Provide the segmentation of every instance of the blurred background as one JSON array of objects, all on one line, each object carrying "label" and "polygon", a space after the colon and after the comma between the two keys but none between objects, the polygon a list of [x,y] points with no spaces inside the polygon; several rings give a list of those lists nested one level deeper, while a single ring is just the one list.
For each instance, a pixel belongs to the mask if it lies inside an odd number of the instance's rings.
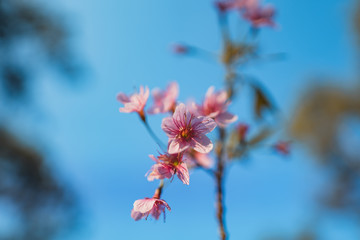
[{"label": "blurred background", "polygon": [[[166,222],[150,220],[136,222],[129,216],[135,199],[152,196],[156,183],[147,181],[144,175],[153,163],[147,154],[155,154],[158,149],[135,114],[118,113],[120,105],[115,98],[118,92],[130,93],[140,85],[164,88],[169,81],[177,80],[180,86],[180,101],[186,102],[188,98],[201,100],[209,86],[223,87],[224,70],[215,58],[207,55],[189,57],[173,55],[171,45],[176,42],[187,43],[214,52],[221,50],[221,35],[213,0],[152,1],[80,0],[0,0],[0,239],[86,239],[90,240],[111,239],[218,239],[214,205],[214,184],[212,179],[202,171],[192,171],[189,187],[176,180],[166,188],[163,197],[173,210],[167,215]],[[245,160],[233,164],[226,181],[226,216],[230,239],[297,239],[352,240],[360,239],[360,150],[360,110],[359,65],[360,19],[357,15],[358,1],[340,1],[334,0],[304,1],[271,0],[266,2],[276,6],[278,29],[263,28],[258,38],[260,47],[259,54],[264,57],[243,66],[242,71],[260,82],[268,91],[284,118],[280,135],[293,139],[290,156],[281,156],[269,148],[262,148],[249,154]],[[251,94],[247,91],[232,104],[231,111],[238,114],[240,121],[250,124],[250,134],[253,120]],[[243,36],[249,27],[233,12],[230,17],[234,36]],[[151,125],[162,139],[167,140],[160,127],[162,115],[149,118]],[[269,60],[266,56],[278,53],[286,53],[281,61]]]}]

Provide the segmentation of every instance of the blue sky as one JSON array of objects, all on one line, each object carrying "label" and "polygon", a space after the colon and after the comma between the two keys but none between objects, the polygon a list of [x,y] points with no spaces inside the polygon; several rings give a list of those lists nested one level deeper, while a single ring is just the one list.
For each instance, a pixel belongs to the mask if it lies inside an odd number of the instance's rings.
[{"label": "blue sky", "polygon": [[[88,81],[75,89],[53,81],[45,81],[48,77],[58,78],[50,73],[45,73],[39,83],[36,101],[46,118],[31,117],[21,122],[25,129],[35,132],[48,148],[47,153],[61,174],[72,183],[84,206],[84,229],[73,235],[73,239],[99,240],[108,239],[158,239],[160,235],[170,239],[217,239],[217,228],[214,210],[214,185],[211,179],[201,171],[192,172],[189,187],[176,180],[166,188],[163,196],[172,208],[165,223],[151,220],[136,222],[129,217],[134,200],[152,195],[157,183],[149,183],[144,176],[153,162],[146,156],[156,153],[157,147],[147,133],[135,114],[124,114],[117,112],[120,105],[114,98],[119,91],[130,93],[138,86],[163,87],[171,80],[178,80],[180,87],[180,100],[185,101],[189,96],[200,100],[210,85],[221,87],[224,70],[215,60],[173,56],[169,50],[172,43],[180,41],[214,51],[220,49],[221,43],[216,13],[211,0],[154,0],[150,1],[100,0],[57,0],[47,4],[65,14],[66,20],[72,23],[74,33],[73,46],[86,63],[89,70]],[[290,118],[295,99],[311,81],[311,76],[322,75],[352,77],[355,71],[351,30],[349,26],[352,1],[322,0],[316,1],[306,0],[300,1],[274,0],[270,1],[278,10],[276,21],[280,26],[279,30],[265,29],[260,35],[262,54],[285,52],[287,56],[283,62],[257,62],[243,70],[262,81],[286,116]],[[310,218],[316,191],[325,179],[319,172],[319,167],[312,163],[310,155],[303,149],[296,147],[289,158],[280,157],[267,150],[258,151],[247,164],[234,164],[228,175],[226,186],[227,221],[231,239],[258,239],[268,233],[295,234]],[[325,239],[354,240],[354,231],[344,234],[353,227],[348,220],[337,220],[324,226]],[[248,100],[242,97],[242,102],[233,105],[232,110],[239,114],[239,120],[249,121]],[[150,118],[150,123],[161,138],[167,140],[160,127],[161,116]],[[239,32],[245,32],[247,25],[240,25]],[[342,228],[333,230],[332,226],[341,224]],[[230,17],[234,23],[238,15],[234,14]]]}]

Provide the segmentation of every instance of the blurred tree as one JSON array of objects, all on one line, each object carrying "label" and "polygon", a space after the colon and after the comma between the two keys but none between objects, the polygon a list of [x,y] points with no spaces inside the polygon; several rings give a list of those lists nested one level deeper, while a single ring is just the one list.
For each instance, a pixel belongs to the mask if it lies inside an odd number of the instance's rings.
[{"label": "blurred tree", "polygon": [[[295,111],[290,127],[290,132],[294,138],[301,142],[314,153],[324,169],[324,172],[328,174],[328,180],[325,188],[321,190],[319,198],[319,211],[313,226],[315,233],[319,224],[333,213],[337,213],[337,216],[348,218],[353,215],[357,220],[357,223],[360,227],[360,190],[359,186],[360,180],[360,94],[359,75],[358,78],[347,86],[342,79],[332,80],[325,77],[325,81],[326,85],[316,85],[310,86],[298,100],[298,106]],[[358,4],[358,9],[355,14],[354,24],[358,40],[360,39],[360,4]],[[360,41],[357,40],[358,48],[360,45]]]},{"label": "blurred tree", "polygon": [[[23,142],[10,131],[0,119],[0,209],[14,209],[8,220],[11,226],[6,229],[0,228],[0,239],[54,239],[65,230],[70,229],[76,225],[79,207],[74,194],[55,173],[41,153]],[[36,73],[51,67],[64,76],[64,80],[75,81],[80,71],[79,64],[74,58],[70,44],[70,30],[61,17],[49,9],[45,9],[44,2],[39,2],[27,0],[0,0],[0,96],[1,104],[10,109],[14,106],[5,102],[17,101],[24,103],[24,97],[30,95],[30,87],[36,80]]]},{"label": "blurred tree", "polygon": [[[43,157],[36,151],[15,138],[4,129],[0,129],[0,198],[4,204],[0,207],[8,207],[15,208],[18,216],[10,216],[10,221],[17,220],[12,232],[0,233],[0,239],[52,239],[59,233],[66,228],[71,228],[76,222],[76,213],[77,215],[76,203],[71,192],[56,179],[51,170],[46,164]],[[4,202],[2,200],[9,200]]]},{"label": "blurred tree", "polygon": [[44,4],[36,1],[12,0],[0,0],[0,80],[2,83],[3,93],[12,98],[24,95],[28,89],[29,82],[35,80],[32,76],[42,67],[52,67],[56,69],[61,73],[67,75],[65,79],[74,80],[79,71],[79,65],[75,59],[71,50],[69,41],[71,36],[69,28],[63,21],[61,16],[45,8]]}]

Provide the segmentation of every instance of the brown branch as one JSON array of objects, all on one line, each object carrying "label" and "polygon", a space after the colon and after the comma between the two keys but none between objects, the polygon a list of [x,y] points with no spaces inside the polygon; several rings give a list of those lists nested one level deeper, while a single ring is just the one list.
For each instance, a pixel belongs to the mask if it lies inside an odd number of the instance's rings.
[{"label": "brown branch", "polygon": [[222,240],[226,240],[227,238],[227,232],[225,223],[225,219],[224,192],[223,188],[224,180],[224,170],[225,166],[224,151],[224,146],[226,133],[224,128],[219,128],[219,140],[216,151],[217,153],[217,166],[215,174],[216,186],[216,207],[217,209],[216,214],[219,226],[220,239]]}]

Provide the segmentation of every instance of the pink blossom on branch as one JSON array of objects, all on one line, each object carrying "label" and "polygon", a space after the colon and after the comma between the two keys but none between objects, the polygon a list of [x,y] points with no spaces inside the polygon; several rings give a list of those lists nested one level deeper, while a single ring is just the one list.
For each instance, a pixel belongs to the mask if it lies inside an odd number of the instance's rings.
[{"label": "pink blossom on branch", "polygon": [[213,130],[216,126],[216,124],[211,118],[200,116],[197,117],[189,112],[183,103],[180,103],[176,108],[174,113],[172,117],[168,117],[163,119],[162,124],[162,128],[165,132],[169,138],[168,145],[168,153],[171,154],[179,153],[189,148],[192,148],[201,153],[207,153],[211,151],[213,147],[211,140],[205,135]]},{"label": "pink blossom on branch", "polygon": [[159,199],[159,197],[160,197],[158,193],[159,191],[157,190],[152,198],[147,198],[136,200],[133,205],[133,208],[131,212],[131,217],[136,221],[137,221],[143,218],[148,219],[146,218],[150,215],[157,220],[158,220],[162,212],[164,213],[164,221],[165,219],[165,208],[166,208],[170,211],[172,210],[171,209],[169,205],[163,200]]},{"label": "pink blossom on branch", "polygon": [[254,28],[258,28],[262,26],[268,26],[275,27],[276,25],[274,21],[273,22],[273,18],[275,15],[275,9],[271,6],[267,6],[263,7],[259,6],[258,7],[248,8],[244,11],[243,16],[246,20],[250,21],[252,25]]},{"label": "pink blossom on branch", "polygon": [[119,111],[124,113],[137,112],[144,122],[145,118],[144,108],[148,99],[149,95],[149,91],[148,87],[145,87],[145,91],[143,86],[140,86],[140,90],[139,93],[135,93],[129,96],[123,93],[119,93],[117,96],[117,100],[124,104],[124,107],[120,108]]},{"label": "pink blossom on branch", "polygon": [[258,4],[258,0],[223,0],[215,2],[215,4],[220,11],[221,12],[225,12],[231,10],[244,10],[247,8],[251,8],[258,7],[259,3]]},{"label": "pink blossom on branch", "polygon": [[237,116],[230,113],[227,110],[229,104],[227,92],[223,90],[216,92],[214,92],[215,87],[211,86],[208,90],[202,105],[198,105],[194,103],[191,110],[197,115],[210,117],[214,119],[217,124],[221,127],[225,127],[229,124],[237,120]]},{"label": "pink blossom on branch", "polygon": [[244,19],[248,20],[254,28],[258,28],[262,26],[270,26],[274,27],[276,25],[273,20],[275,13],[275,9],[271,6],[261,6],[259,0],[227,0],[225,1],[220,1],[216,2],[216,5],[220,11],[220,12],[224,12],[232,9],[240,11]]},{"label": "pink blossom on branch", "polygon": [[246,10],[253,9],[261,7],[260,6],[259,0],[235,0],[234,3],[234,7],[240,10]]},{"label": "pink blossom on branch", "polygon": [[182,154],[162,154],[156,158],[155,156],[151,155],[148,156],[156,162],[151,168],[147,174],[148,175],[148,179],[149,181],[153,181],[155,179],[162,179],[166,178],[170,179],[171,178],[176,174],[181,181],[185,184],[189,185],[189,174],[188,169],[186,164],[182,159]]},{"label": "pink blossom on branch", "polygon": [[165,113],[170,111],[174,111],[174,110],[176,106],[176,101],[178,96],[179,90],[178,84],[176,82],[172,82],[167,86],[166,90],[162,91],[159,89],[154,89],[152,92],[153,99],[154,101],[153,105],[148,111],[148,113],[152,114]]}]

